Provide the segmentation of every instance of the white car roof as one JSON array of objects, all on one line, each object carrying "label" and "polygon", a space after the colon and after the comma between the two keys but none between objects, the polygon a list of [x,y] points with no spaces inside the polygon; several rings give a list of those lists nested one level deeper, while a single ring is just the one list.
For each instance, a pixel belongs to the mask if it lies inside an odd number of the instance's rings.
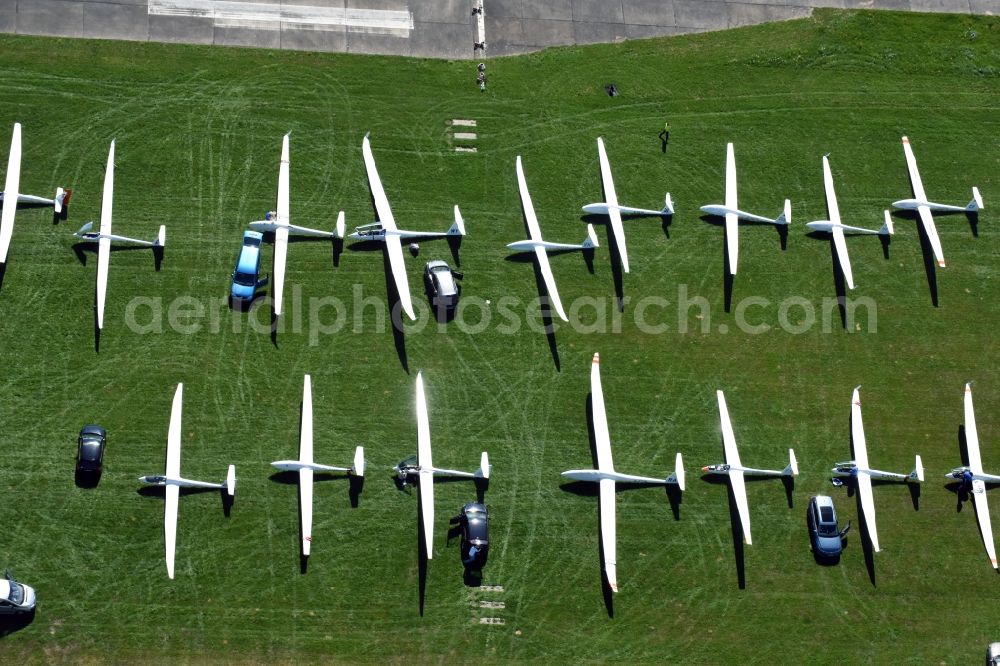
[{"label": "white car roof", "polygon": [[0,599],[8,599],[10,595],[11,588],[9,580],[5,579],[0,579]]}]

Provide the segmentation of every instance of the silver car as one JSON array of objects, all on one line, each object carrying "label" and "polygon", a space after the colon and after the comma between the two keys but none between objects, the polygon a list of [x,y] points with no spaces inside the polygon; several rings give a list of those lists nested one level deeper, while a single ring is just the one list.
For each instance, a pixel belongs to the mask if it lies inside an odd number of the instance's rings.
[{"label": "silver car", "polygon": [[0,582],[0,615],[28,614],[35,610],[36,598],[35,590],[29,586],[15,581],[8,571],[5,576]]},{"label": "silver car", "polygon": [[432,306],[436,309],[452,310],[457,306],[460,293],[460,287],[455,279],[461,279],[461,274],[457,273],[450,268],[447,263],[441,260],[435,260],[427,263],[425,267],[425,281]]}]

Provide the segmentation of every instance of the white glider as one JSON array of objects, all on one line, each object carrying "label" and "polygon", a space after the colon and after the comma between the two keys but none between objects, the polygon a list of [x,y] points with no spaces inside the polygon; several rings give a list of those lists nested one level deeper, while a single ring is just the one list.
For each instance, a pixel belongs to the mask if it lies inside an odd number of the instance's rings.
[{"label": "white glider", "polygon": [[21,154],[21,123],[14,123],[4,191],[10,195],[4,199],[0,216],[0,264],[6,264],[9,247],[13,231],[14,219],[17,207]]},{"label": "white glider", "polygon": [[914,198],[900,200],[892,203],[893,207],[903,210],[916,210],[918,214],[932,248],[937,262],[940,267],[945,267],[945,262],[940,241],[933,218],[932,212],[958,212],[970,214],[975,214],[984,208],[982,199],[977,187],[972,187],[973,199],[964,207],[931,202],[927,200],[915,159],[908,137],[902,136],[902,142]]},{"label": "white glider", "polygon": [[296,225],[290,224],[290,183],[289,134],[283,136],[277,192],[277,209],[266,216],[266,220],[250,222],[248,226],[255,231],[274,234],[273,279],[273,306],[275,318],[282,314],[283,295],[283,286],[285,273],[289,235],[335,238],[343,238],[345,231],[344,212],[340,210],[334,231],[324,231]]},{"label": "white glider", "polygon": [[629,273],[629,267],[621,215],[664,216],[670,216],[674,214],[673,203],[669,193],[665,194],[665,207],[660,211],[623,206],[619,205],[608,159],[602,137],[598,137],[597,142],[603,191],[606,201],[602,203],[594,203],[583,206],[583,211],[590,214],[608,215],[624,273]]},{"label": "white glider", "polygon": [[562,476],[577,480],[599,483],[599,495],[602,539],[601,547],[608,583],[612,591],[618,592],[616,573],[616,535],[615,482],[666,485],[675,483],[683,492],[685,479],[681,452],[676,453],[675,471],[664,479],[625,474],[614,471],[610,440],[600,375],[599,354],[595,353],[592,361],[591,382],[592,408],[598,470],[588,469],[570,470],[563,472]]},{"label": "white glider", "polygon": [[265,220],[249,222],[249,228],[257,232],[274,234],[274,275],[273,296],[275,316],[280,316],[282,308],[283,285],[287,254],[288,236],[293,235],[328,238],[332,239],[345,238],[345,224],[344,211],[340,211],[333,231],[327,231],[296,225],[290,223],[290,183],[289,134],[283,136],[277,195],[277,210],[267,214]]},{"label": "white glider", "polygon": [[417,475],[421,516],[423,524],[427,560],[433,559],[433,525],[434,521],[433,478],[435,474],[439,475],[478,479],[489,479],[491,470],[487,452],[482,452],[479,467],[474,473],[435,467],[432,461],[429,419],[422,377],[422,373],[418,372],[416,383],[416,410],[418,437],[417,465],[413,466],[398,465],[394,468],[398,476],[404,479],[411,475]]},{"label": "white glider", "polygon": [[506,246],[516,251],[534,251],[552,306],[563,321],[569,321],[562,306],[548,259],[547,251],[589,250],[599,246],[592,224],[587,225],[587,238],[580,244],[555,243],[542,240],[541,234],[524,175],[520,155],[516,159],[516,170],[522,206],[531,239],[511,243]]},{"label": "white glider", "polygon": [[727,252],[730,274],[735,275],[737,271],[738,249],[738,221],[742,219],[750,222],[767,223],[782,226],[790,224],[791,214],[790,200],[785,199],[783,212],[775,219],[768,218],[756,215],[740,210],[737,206],[737,191],[735,162],[733,144],[728,142],[727,147],[725,205],[714,204],[703,206],[699,210],[710,215],[724,217],[727,243]]},{"label": "white glider", "polygon": [[299,475],[299,484],[301,511],[302,556],[306,557],[310,555],[312,516],[314,472],[346,472],[353,476],[363,477],[365,466],[363,447],[357,446],[355,453],[353,466],[349,468],[332,466],[315,463],[313,459],[313,422],[311,380],[310,375],[304,375],[299,456],[299,460],[284,460],[272,462],[271,466],[284,471],[297,471]]},{"label": "white glider", "polygon": [[746,494],[744,476],[794,477],[798,475],[797,461],[793,450],[789,449],[789,465],[780,471],[754,468],[742,466],[739,455],[732,426],[723,391],[717,389],[717,397],[720,415],[724,448],[725,464],[704,466],[701,471],[711,474],[728,475],[741,522],[743,535],[747,544],[752,544],[748,506]]},{"label": "white glider", "polygon": [[877,470],[869,468],[865,437],[861,414],[861,405],[859,395],[860,386],[854,389],[852,396],[851,419],[852,437],[855,460],[837,463],[831,472],[838,477],[850,477],[856,480],[863,513],[870,541],[875,552],[880,551],[877,533],[871,479],[917,483],[924,482],[924,472],[920,455],[915,456],[915,469],[909,474],[902,474]]},{"label": "white glider", "polygon": [[994,569],[998,568],[997,560],[986,493],[986,483],[1000,484],[1000,475],[985,474],[982,467],[978,436],[972,399],[972,387],[970,382],[965,385],[964,409],[965,413],[965,433],[969,462],[968,466],[953,469],[946,477],[964,480],[968,472],[971,476],[972,496],[974,500],[976,513],[985,549]]},{"label": "white glider", "polygon": [[[55,213],[65,219],[72,191],[57,187],[54,198],[50,199],[22,193],[18,191],[20,170],[21,152],[21,123],[14,123],[6,182],[4,191],[0,193],[0,203],[5,203],[8,199],[4,193],[10,193],[10,199],[17,208],[28,208],[52,206]],[[7,214],[4,215],[4,222],[0,228],[0,263],[5,263],[13,222],[13,213],[9,213],[9,220]]]},{"label": "white glider", "polygon": [[371,149],[368,134],[363,139],[363,156],[370,188],[375,205],[378,222],[360,226],[349,237],[355,240],[381,242],[385,243],[389,258],[390,267],[403,310],[412,321],[416,319],[413,309],[401,244],[401,239],[412,239],[446,237],[461,237],[466,235],[464,223],[458,205],[454,206],[454,224],[445,232],[410,231],[398,229],[396,224],[377,170]]},{"label": "white glider", "polygon": [[96,298],[98,330],[103,328],[103,317],[106,295],[111,245],[113,241],[129,243],[144,246],[161,248],[165,246],[165,226],[161,224],[156,238],[149,241],[112,234],[112,208],[114,181],[114,166],[115,140],[111,141],[103,189],[102,207],[99,232],[93,232],[93,222],[87,222],[73,235],[84,240],[98,243],[97,283]]},{"label": "white glider", "polygon": [[139,478],[140,482],[151,485],[165,487],[165,541],[166,563],[169,578],[174,579],[174,563],[179,492],[180,487],[224,489],[230,497],[234,495],[236,479],[234,465],[229,465],[226,480],[222,483],[214,483],[185,479],[180,476],[181,430],[183,391],[183,384],[178,384],[173,401],[168,436],[165,474],[143,476]]},{"label": "white glider", "polygon": [[16,209],[23,208],[53,205],[54,212],[64,218],[66,217],[71,191],[57,188],[54,200],[20,193],[19,186],[22,148],[21,131],[21,123],[14,123],[4,190],[0,195],[2,210],[0,214],[0,264],[6,264],[9,247],[12,236]]},{"label": "white glider", "polygon": [[[72,189],[65,189],[61,187],[57,187],[53,198],[51,199],[34,195],[30,195],[18,192],[16,200],[18,209],[36,208],[43,207],[52,207],[55,214],[60,216],[61,219],[65,219],[68,214],[68,209],[70,200],[72,193]],[[4,192],[0,192],[0,204],[5,199]]]},{"label": "white glider", "polygon": [[845,232],[858,234],[891,235],[894,231],[888,211],[885,212],[885,222],[879,231],[841,224],[839,208],[836,198],[828,156],[823,156],[824,183],[829,220],[808,222],[806,226],[815,231],[831,233],[839,262],[848,288],[855,289],[852,271],[845,239]]}]

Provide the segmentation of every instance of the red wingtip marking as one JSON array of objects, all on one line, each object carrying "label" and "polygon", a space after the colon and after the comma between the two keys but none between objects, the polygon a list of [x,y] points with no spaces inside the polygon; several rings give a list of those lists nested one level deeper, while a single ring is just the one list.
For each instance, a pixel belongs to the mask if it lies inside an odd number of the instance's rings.
[{"label": "red wingtip marking", "polygon": [[599,357],[599,353],[595,353],[594,357],[593,358],[593,363],[598,364],[599,364],[600,360]]},{"label": "red wingtip marking", "polygon": [[945,267],[945,263],[943,260],[938,262],[939,267]]},{"label": "red wingtip marking", "polygon": [[902,137],[902,142],[905,143],[909,143],[909,140],[907,136],[903,136],[905,137]]}]

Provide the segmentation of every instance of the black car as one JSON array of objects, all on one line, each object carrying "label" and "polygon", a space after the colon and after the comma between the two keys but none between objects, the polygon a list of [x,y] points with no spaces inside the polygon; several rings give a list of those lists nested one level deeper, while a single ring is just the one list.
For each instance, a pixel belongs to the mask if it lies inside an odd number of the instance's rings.
[{"label": "black car", "polygon": [[459,518],[461,534],[461,544],[460,553],[464,566],[468,569],[481,569],[486,563],[489,547],[488,510],[484,504],[477,502],[470,502],[463,507]]},{"label": "black car", "polygon": [[810,498],[807,513],[807,519],[813,550],[817,557],[833,560],[839,559],[843,546],[843,540],[850,528],[850,524],[841,531],[838,525],[838,521],[832,498],[828,496],[821,495]]},{"label": "black car", "polygon": [[103,472],[103,460],[106,443],[107,433],[101,426],[92,424],[83,427],[79,433],[76,463],[76,473],[97,476]]}]

